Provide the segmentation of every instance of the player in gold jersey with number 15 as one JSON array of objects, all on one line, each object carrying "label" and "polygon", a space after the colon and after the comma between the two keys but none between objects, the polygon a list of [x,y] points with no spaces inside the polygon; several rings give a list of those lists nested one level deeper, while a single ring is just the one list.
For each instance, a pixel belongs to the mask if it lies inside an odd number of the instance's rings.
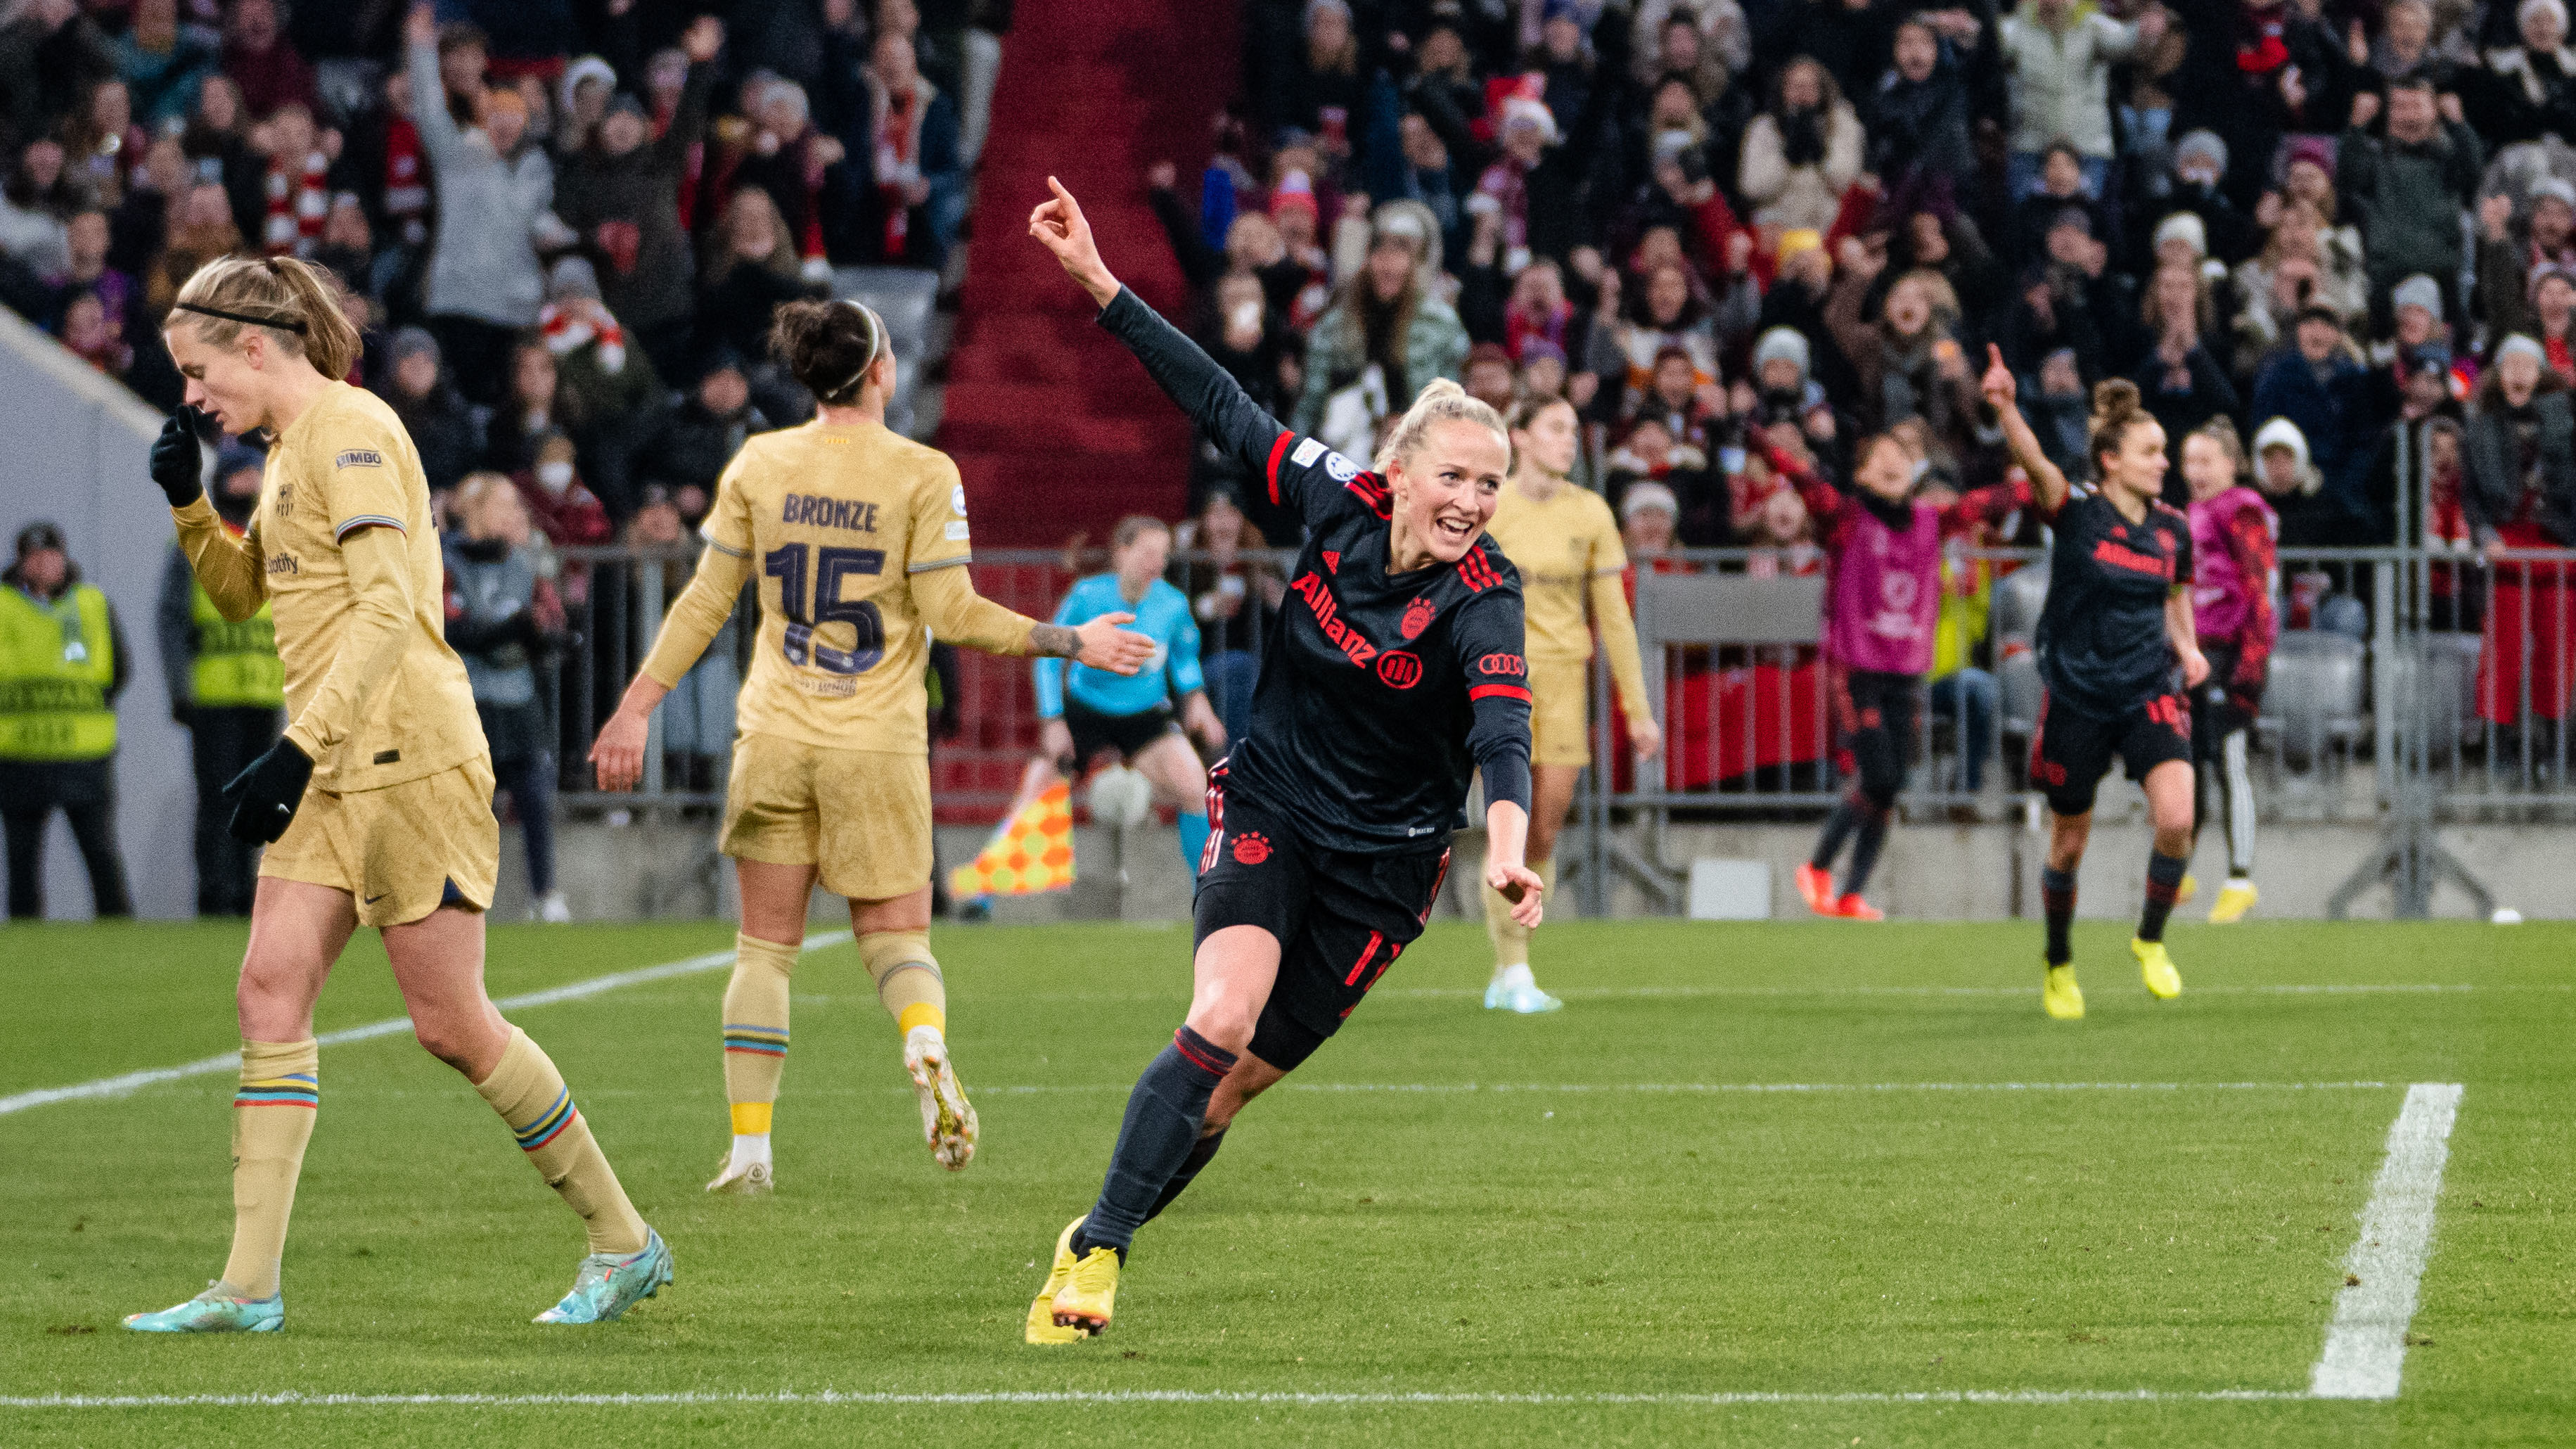
[{"label": "player in gold jersey with number 15", "polygon": [[861,304],[792,302],[777,311],[770,346],[821,404],[811,423],[750,438],[723,474],[702,534],[708,546],[647,659],[591,752],[603,790],[629,789],[640,775],[650,713],[722,628],[745,581],[760,583],[760,640],[738,701],[739,730],[728,786],[722,849],[736,860],[744,920],[721,1020],[733,1149],[708,1190],[756,1195],[772,1189],[771,1119],[788,1047],[789,986],[815,881],[848,899],[859,950],[885,1007],[896,1019],[932,1153],[949,1170],[963,1169],[975,1150],[977,1123],[948,1057],[943,979],[928,942],[932,850],[924,674],[930,636],[998,654],[1070,658],[1095,668],[1133,675],[1154,651],[1151,639],[1119,628],[1133,615],[1109,613],[1077,629],[1038,622],[977,596],[968,573],[971,551],[963,485],[947,456],[895,434],[883,422],[897,367],[879,317]]}]

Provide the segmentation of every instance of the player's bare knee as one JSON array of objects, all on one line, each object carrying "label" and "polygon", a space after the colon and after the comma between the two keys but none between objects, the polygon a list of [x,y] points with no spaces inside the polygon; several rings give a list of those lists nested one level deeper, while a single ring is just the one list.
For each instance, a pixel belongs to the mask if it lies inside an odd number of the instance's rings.
[{"label": "player's bare knee", "polygon": [[422,1013],[413,1018],[414,1037],[426,1052],[450,1066],[469,1075],[482,1034],[475,1019],[460,1014]]},{"label": "player's bare knee", "polygon": [[1257,1006],[1247,1007],[1230,1002],[1220,1001],[1203,1007],[1195,1005],[1185,1020],[1187,1026],[1210,1044],[1239,1057],[1250,1045],[1257,1019]]}]

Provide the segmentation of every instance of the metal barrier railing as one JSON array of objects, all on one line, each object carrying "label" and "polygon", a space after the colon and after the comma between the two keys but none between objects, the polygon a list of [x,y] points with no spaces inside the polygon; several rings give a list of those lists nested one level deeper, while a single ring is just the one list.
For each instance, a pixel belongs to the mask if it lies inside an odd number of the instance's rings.
[{"label": "metal barrier railing", "polygon": [[[695,567],[696,545],[654,547],[596,546],[557,549],[574,643],[540,671],[541,690],[556,726],[562,807],[576,811],[713,808],[721,804],[734,725],[734,702],[757,636],[758,581],[745,587],[725,632],[655,714],[641,782],[631,794],[600,794],[586,757],[591,742],[650,648],[663,616]],[[1021,769],[1038,745],[1030,662],[959,649],[953,669],[958,733],[933,742],[934,795],[941,820],[981,824],[996,819],[1016,793]],[[1211,697],[1232,733],[1239,733],[1271,617],[1283,595],[1293,553],[1265,548],[1219,557],[1203,550],[1176,553],[1165,577],[1192,597]],[[1076,578],[1107,568],[1104,551],[987,550],[971,566],[979,594],[1025,614],[1048,619]]]},{"label": "metal barrier railing", "polygon": [[[2370,822],[2411,810],[2427,821],[2576,815],[2568,721],[2576,692],[2576,551],[2514,550],[2483,554],[2438,548],[2281,550],[2275,599],[2283,630],[2255,739],[2257,803],[2271,818]],[[1615,819],[1644,818],[1652,834],[1674,819],[1808,816],[1848,787],[1822,645],[1822,566],[1766,549],[1682,550],[1641,561],[1631,580],[1649,686],[1668,741],[1662,762],[1637,771],[1600,661],[1593,670],[1595,754],[1572,844],[1587,894],[1603,887]],[[694,547],[560,549],[577,641],[543,677],[560,742],[567,809],[711,808],[721,801],[733,727],[733,701],[756,635],[756,590],[747,587],[728,631],[657,715],[642,788],[613,798],[594,791],[585,754],[694,564]],[[2038,550],[1951,550],[1950,583],[1984,595],[1984,630],[1956,651],[1963,667],[1930,679],[1912,743],[1907,810],[1978,822],[2029,818],[2026,769],[2040,691],[2032,645],[2047,578]],[[953,675],[958,732],[933,744],[934,792],[943,821],[989,822],[1011,801],[1038,736],[1028,662],[959,650]],[[1237,735],[1294,554],[1264,549],[1219,559],[1202,550],[1175,553],[1167,578],[1192,598],[1212,701]],[[988,549],[972,567],[980,593],[1028,615],[1048,617],[1076,577],[1106,568],[1105,553]]]}]

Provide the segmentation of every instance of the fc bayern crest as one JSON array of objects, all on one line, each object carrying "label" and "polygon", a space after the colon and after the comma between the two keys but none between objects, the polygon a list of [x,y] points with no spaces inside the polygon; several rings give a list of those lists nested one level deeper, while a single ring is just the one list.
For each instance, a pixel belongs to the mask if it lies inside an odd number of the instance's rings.
[{"label": "fc bayern crest", "polygon": [[1436,606],[1425,596],[1419,596],[1409,605],[1399,625],[1403,640],[1410,641],[1420,636],[1428,626],[1435,614]]}]

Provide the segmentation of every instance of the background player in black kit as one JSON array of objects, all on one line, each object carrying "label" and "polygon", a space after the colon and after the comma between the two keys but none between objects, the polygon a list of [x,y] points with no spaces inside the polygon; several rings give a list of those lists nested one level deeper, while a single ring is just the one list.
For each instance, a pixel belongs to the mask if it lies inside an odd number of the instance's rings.
[{"label": "background player in black kit", "polygon": [[1530,745],[1522,602],[1516,572],[1484,534],[1510,461],[1507,434],[1495,411],[1444,380],[1423,390],[1368,471],[1312,439],[1300,439],[1262,411],[1217,364],[1120,284],[1103,264],[1076,199],[1050,177],[1054,197],[1033,211],[1029,229],[1103,310],[1098,319],[1214,441],[1254,471],[1274,504],[1300,515],[1309,531],[1266,646],[1248,733],[1210,773],[1210,836],[1195,894],[1194,995],[1184,1024],[1135,1084],[1097,1205],[1065,1228],[1025,1329],[1029,1343],[1064,1343],[1101,1331],[1111,1319],[1121,1263],[1135,1230],[1170,1202],[1212,1157],[1236,1111],[1316,1051],[1421,930],[1440,887],[1471,773],[1481,768],[1487,800],[1484,881],[1503,894],[1524,927],[1540,924],[1542,881],[1525,865]]},{"label": "background player in black kit", "polygon": [[2190,857],[2195,788],[2188,692],[2210,668],[2196,645],[2191,598],[2191,534],[2187,515],[2158,501],[2167,464],[2165,434],[2125,379],[2096,385],[2088,451],[2097,482],[2077,489],[2047,457],[2015,405],[2015,378],[1992,347],[1982,392],[2001,417],[2010,452],[2032,479],[2039,510],[2053,528],[2049,588],[2035,640],[2044,692],[2030,770],[2052,809],[2052,831],[2042,890],[2047,926],[2043,1006],[2054,1019],[2080,1019],[2084,1005],[2072,966],[2069,929],[2075,906],[2075,872],[2085,849],[2097,787],[2116,755],[2146,793],[2155,834],[2138,933],[2132,944],[2148,992],[2159,1000],[2180,994],[2181,980],[2160,939]]}]

